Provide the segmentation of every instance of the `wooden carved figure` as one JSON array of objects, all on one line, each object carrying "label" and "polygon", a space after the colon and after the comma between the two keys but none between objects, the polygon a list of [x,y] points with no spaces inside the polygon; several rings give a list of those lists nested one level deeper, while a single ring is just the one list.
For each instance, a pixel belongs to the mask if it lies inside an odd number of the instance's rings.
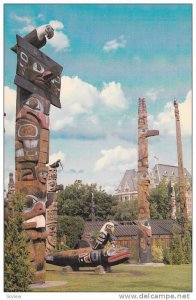
[{"label": "wooden carved figure", "polygon": [[24,226],[26,230],[27,242],[30,255],[31,267],[33,271],[33,283],[41,283],[45,281],[45,274],[44,265],[45,259],[46,227],[45,212],[46,214],[47,185],[49,149],[49,122],[50,104],[54,105],[60,108],[60,92],[62,67],[55,62],[38,49],[46,44],[47,38],[52,38],[54,34],[53,28],[49,25],[45,25],[33,30],[33,31],[23,38],[17,35],[17,43],[12,49],[17,55],[17,65],[16,74],[14,82],[17,86],[16,125],[15,152],[15,162],[16,166],[15,179],[16,190],[26,196],[26,207],[24,208],[25,222]]}]

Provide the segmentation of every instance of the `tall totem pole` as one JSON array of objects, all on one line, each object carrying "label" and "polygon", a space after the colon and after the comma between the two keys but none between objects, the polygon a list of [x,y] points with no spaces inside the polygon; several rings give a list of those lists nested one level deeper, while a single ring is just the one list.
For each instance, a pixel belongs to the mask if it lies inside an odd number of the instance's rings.
[{"label": "tall totem pole", "polygon": [[24,226],[26,230],[27,242],[30,255],[31,268],[33,272],[33,283],[41,283],[45,281],[45,270],[44,270],[46,246],[46,222],[45,218],[47,195],[47,182],[48,168],[46,165],[49,160],[49,113],[51,104],[60,108],[60,93],[61,81],[60,76],[63,68],[38,49],[45,45],[47,40],[53,37],[54,31],[50,25],[43,25],[33,31],[23,38],[17,35],[17,43],[12,49],[17,55],[17,65],[16,74],[14,82],[17,86],[16,125],[15,148],[15,186],[16,190],[26,196],[26,206],[24,209],[25,222]]},{"label": "tall totem pole", "polygon": [[178,164],[178,170],[179,190],[180,203],[181,213],[181,219],[183,231],[183,235],[184,234],[188,231],[188,216],[187,212],[186,193],[186,183],[185,179],[183,161],[182,144],[181,133],[180,118],[178,104],[176,100],[174,100],[174,107],[176,123],[176,136],[177,144]]},{"label": "tall totem pole", "polygon": [[146,100],[143,98],[139,98],[138,113],[138,204],[139,208],[138,223],[138,231],[139,251],[139,255],[140,263],[147,263],[152,261],[151,248],[151,227],[149,222],[150,218],[149,202],[148,201],[149,189],[150,179],[148,171],[148,137],[159,135],[159,130],[148,130],[148,122],[147,115]]}]

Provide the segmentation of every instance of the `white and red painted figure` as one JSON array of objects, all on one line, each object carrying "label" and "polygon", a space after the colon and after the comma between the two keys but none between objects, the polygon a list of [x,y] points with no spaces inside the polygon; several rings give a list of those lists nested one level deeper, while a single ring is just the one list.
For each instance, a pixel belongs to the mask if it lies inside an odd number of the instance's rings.
[{"label": "white and red painted figure", "polygon": [[47,187],[49,152],[49,122],[50,104],[54,105],[60,108],[60,92],[61,82],[60,78],[62,70],[62,67],[38,49],[46,44],[48,38],[52,38],[54,34],[53,28],[49,25],[45,25],[33,30],[33,31],[23,38],[17,35],[17,44],[11,49],[17,53],[17,68],[14,82],[17,86],[16,121],[15,160],[16,164],[15,181],[15,185],[16,191],[22,193],[26,198],[26,206],[24,209],[24,215],[26,220],[24,225],[26,229],[27,241],[30,254],[31,266],[34,274],[33,279],[34,283],[40,283],[45,281],[45,276],[44,263],[46,247],[46,213]]}]

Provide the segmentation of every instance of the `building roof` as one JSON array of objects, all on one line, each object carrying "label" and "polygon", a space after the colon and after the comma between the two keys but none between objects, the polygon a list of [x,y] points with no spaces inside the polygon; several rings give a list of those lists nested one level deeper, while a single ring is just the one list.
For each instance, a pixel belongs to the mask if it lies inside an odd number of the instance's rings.
[{"label": "building roof", "polygon": [[[175,226],[179,232],[180,234],[181,232],[181,226],[175,221],[170,219],[166,220],[159,220],[161,219],[152,220],[151,218],[150,223],[152,230],[152,235],[171,235],[173,231],[173,230]],[[137,221],[133,222],[130,222],[130,224],[122,224],[119,222],[114,222],[118,224],[115,229],[115,235],[116,237],[129,236],[137,236],[138,232],[138,230]],[[100,230],[103,225],[104,225],[105,221],[97,221],[95,222],[86,222],[85,225],[85,235],[97,234]]]},{"label": "building roof", "polygon": [[[165,164],[156,164],[153,169],[154,176],[155,175],[159,176],[159,178],[170,177],[178,177],[178,166],[174,166]],[[184,168],[185,177],[186,175],[190,180],[192,176],[186,168]],[[157,174],[156,174],[156,170],[159,173]]]},{"label": "building roof", "polygon": [[133,169],[129,170],[126,170],[124,175],[117,189],[117,192],[130,192],[137,191],[137,171],[136,171]]}]

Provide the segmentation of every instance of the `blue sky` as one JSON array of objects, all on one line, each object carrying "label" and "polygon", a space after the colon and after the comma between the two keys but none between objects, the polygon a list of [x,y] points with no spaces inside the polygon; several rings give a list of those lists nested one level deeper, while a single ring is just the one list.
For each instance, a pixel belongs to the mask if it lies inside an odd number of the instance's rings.
[{"label": "blue sky", "polygon": [[[50,150],[51,160],[62,157],[64,168],[59,174],[59,183],[69,184],[77,179],[81,179],[85,182],[95,182],[102,186],[109,192],[113,192],[118,185],[126,169],[137,168],[137,98],[146,97],[149,116],[149,129],[160,129],[160,136],[149,140],[149,160],[151,168],[156,163],[177,164],[177,153],[175,139],[175,122],[172,103],[174,97],[178,98],[181,115],[184,160],[184,164],[191,172],[192,158],[191,106],[192,102],[192,7],[189,3],[185,5],[159,4],[155,5],[117,4],[104,5],[82,4],[41,4],[9,4],[4,6],[4,62],[5,108],[7,115],[5,121],[5,184],[9,172],[14,170],[14,138],[15,92],[16,88],[13,83],[16,65],[16,55],[8,49],[15,44],[15,34],[23,36],[35,27],[49,23],[55,28],[55,37],[41,50],[63,66],[61,98],[62,110],[52,107],[51,112],[51,131]],[[154,156],[160,159],[155,161]]]}]

